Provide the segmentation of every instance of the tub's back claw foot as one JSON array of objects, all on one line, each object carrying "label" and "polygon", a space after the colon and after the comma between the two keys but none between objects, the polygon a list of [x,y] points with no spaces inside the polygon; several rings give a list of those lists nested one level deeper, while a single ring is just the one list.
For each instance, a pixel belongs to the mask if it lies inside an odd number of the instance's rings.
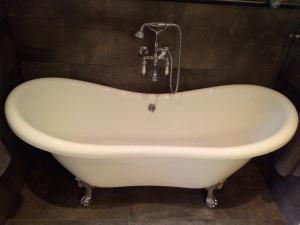
[{"label": "tub's back claw foot", "polygon": [[217,207],[218,205],[218,200],[215,198],[214,191],[222,188],[224,184],[224,181],[221,182],[216,184],[210,187],[206,188],[207,192],[207,196],[205,202],[207,207],[211,209],[213,209]]},{"label": "tub's back claw foot", "polygon": [[92,190],[93,188],[94,187],[84,182],[78,178],[75,178],[77,182],[79,187],[85,189],[84,195],[81,197],[80,201],[80,205],[86,208],[88,208],[92,205],[93,199]]}]

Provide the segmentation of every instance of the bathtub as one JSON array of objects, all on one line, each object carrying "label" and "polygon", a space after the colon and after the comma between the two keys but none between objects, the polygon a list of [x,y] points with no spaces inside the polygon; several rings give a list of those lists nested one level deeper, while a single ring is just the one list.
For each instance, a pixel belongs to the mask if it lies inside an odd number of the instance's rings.
[{"label": "bathtub", "polygon": [[194,188],[210,188],[223,181],[240,168],[252,158],[277,150],[289,141],[297,128],[298,118],[295,108],[286,97],[275,91],[260,86],[248,85],[230,85],[183,92],[175,94],[145,94],[121,90],[100,85],[71,79],[53,78],[42,78],[23,83],[12,91],[6,101],[5,112],[8,123],[17,136],[31,145],[49,152],[86,187],[113,187],[146,185]]}]

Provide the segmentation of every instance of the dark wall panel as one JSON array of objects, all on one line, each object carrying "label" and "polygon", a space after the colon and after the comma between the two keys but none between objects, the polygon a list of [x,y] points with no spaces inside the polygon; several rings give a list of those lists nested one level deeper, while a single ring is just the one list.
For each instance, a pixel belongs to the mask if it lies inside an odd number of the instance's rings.
[{"label": "dark wall panel", "polygon": [[260,170],[265,179],[265,180],[269,187],[273,196],[275,199],[285,220],[287,225],[299,225],[300,219],[300,177],[296,177],[291,175],[284,177],[278,174],[274,167],[269,165],[274,164],[274,156],[269,155],[260,158],[258,162]]},{"label": "dark wall panel", "polygon": [[0,224],[3,224],[5,219],[7,216],[17,194],[22,185],[26,168],[26,160],[27,156],[23,142],[19,141],[13,133],[9,129],[4,116],[4,104],[6,96],[12,89],[14,87],[22,81],[21,69],[19,65],[15,51],[13,40],[8,27],[6,15],[1,0],[0,3],[0,140],[5,146],[11,157],[11,161],[5,172],[0,178]]},{"label": "dark wall panel", "polygon": [[[86,0],[63,1],[55,0],[34,1],[6,0],[10,25],[16,42],[17,53],[21,60],[25,80],[41,77],[53,76],[68,77],[85,80],[129,90],[145,92],[168,92],[168,79],[162,75],[160,82],[153,83],[149,74],[144,77],[140,75],[141,62],[137,52],[140,45],[153,46],[153,34],[146,31],[146,39],[141,41],[132,36],[142,23],[152,21],[162,21],[179,23],[182,28],[183,36],[182,71],[181,90],[186,90],[218,85],[238,83],[249,83],[267,86],[272,86],[277,77],[290,42],[289,35],[294,32],[300,17],[299,11],[295,9],[278,9],[216,5],[127,0],[110,1]],[[177,53],[177,38],[174,30],[169,29],[161,35],[161,44],[170,46],[175,58]]]},{"label": "dark wall panel", "polygon": [[291,45],[290,50],[287,57],[286,64],[285,64],[281,73],[281,78],[285,81],[294,86],[299,92],[300,93],[300,44],[300,24],[299,26],[293,37],[293,41]]},{"label": "dark wall panel", "polygon": [[[277,174],[277,172],[272,170],[272,167],[262,166],[262,170],[266,180],[269,184],[271,190],[275,198],[276,199],[284,217],[289,225],[299,225],[300,219],[300,177],[289,176],[283,177]],[[277,89],[281,92],[288,96],[291,100],[296,106],[299,112],[300,108],[300,26],[298,26],[297,32],[293,35],[293,39],[284,65],[279,76],[280,78],[277,83]],[[264,165],[268,165],[271,163],[265,160]],[[272,163],[275,161],[269,159]]]}]

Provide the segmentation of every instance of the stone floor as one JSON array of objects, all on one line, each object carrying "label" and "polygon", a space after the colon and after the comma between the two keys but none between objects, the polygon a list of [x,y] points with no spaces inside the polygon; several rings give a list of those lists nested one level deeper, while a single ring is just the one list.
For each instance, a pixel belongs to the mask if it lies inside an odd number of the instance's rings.
[{"label": "stone floor", "polygon": [[93,208],[89,209],[81,208],[78,203],[80,192],[72,175],[63,168],[48,154],[40,153],[35,159],[31,170],[8,220],[5,225],[119,225],[205,225],[284,225],[281,214],[257,168],[253,163],[249,163],[225,182],[224,188],[216,193],[220,204],[218,209],[210,210],[205,207],[204,202],[205,191],[198,189],[170,188],[166,187],[138,187],[116,188],[96,188]]}]

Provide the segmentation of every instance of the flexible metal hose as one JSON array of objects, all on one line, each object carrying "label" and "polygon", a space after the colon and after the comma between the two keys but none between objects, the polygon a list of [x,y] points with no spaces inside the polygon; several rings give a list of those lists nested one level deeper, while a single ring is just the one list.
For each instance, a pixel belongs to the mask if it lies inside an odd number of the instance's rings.
[{"label": "flexible metal hose", "polygon": [[180,80],[181,61],[182,41],[182,32],[180,26],[176,24],[170,24],[167,26],[171,26],[176,27],[179,34],[179,44],[178,61],[177,74],[175,90],[174,91],[173,84],[173,74],[172,76],[173,68],[173,58],[171,53],[169,52],[170,59],[171,63],[170,74],[170,89],[171,93],[177,93],[178,91]]}]

